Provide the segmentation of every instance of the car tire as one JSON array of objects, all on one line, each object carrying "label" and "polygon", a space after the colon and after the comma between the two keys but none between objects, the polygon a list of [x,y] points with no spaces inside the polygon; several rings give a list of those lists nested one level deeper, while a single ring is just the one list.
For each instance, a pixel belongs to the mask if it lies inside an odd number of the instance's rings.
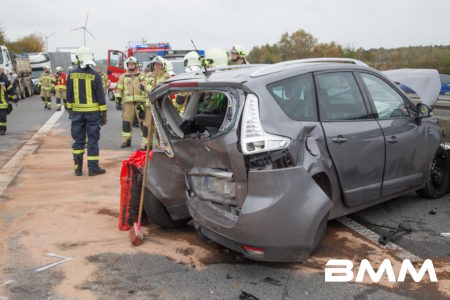
[{"label": "car tire", "polygon": [[319,224],[319,225],[314,235],[313,243],[312,246],[310,254],[314,253],[316,251],[326,232],[329,214],[327,213],[323,218]]},{"label": "car tire", "polygon": [[431,169],[427,177],[425,187],[421,189],[416,191],[419,196],[425,198],[435,199],[444,196],[447,192],[449,188],[449,164],[450,160],[448,155],[444,148],[439,147],[434,157],[431,165]]},{"label": "car tire", "polygon": [[166,208],[161,202],[161,201],[154,196],[148,188],[146,188],[144,198],[144,209],[146,214],[150,220],[150,221],[163,228],[177,228],[185,226],[191,219],[190,218],[174,221],[171,217]]}]

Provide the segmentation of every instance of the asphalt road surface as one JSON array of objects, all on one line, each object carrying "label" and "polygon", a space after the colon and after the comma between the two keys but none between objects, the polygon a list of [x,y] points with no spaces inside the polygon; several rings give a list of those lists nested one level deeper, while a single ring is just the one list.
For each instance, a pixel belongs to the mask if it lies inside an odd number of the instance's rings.
[{"label": "asphalt road surface", "polygon": [[[62,115],[34,154],[24,159],[22,169],[0,198],[0,240],[4,241],[0,253],[0,299],[265,299],[392,299],[431,298],[442,299],[450,297],[450,237],[442,237],[441,233],[450,231],[450,194],[436,200],[426,200],[411,194],[365,210],[351,216],[351,219],[381,235],[391,230],[383,226],[397,228],[401,226],[411,229],[410,233],[398,233],[394,243],[422,259],[432,258],[438,274],[439,283],[414,283],[411,278],[404,283],[391,283],[384,279],[377,284],[366,280],[362,283],[324,283],[325,263],[330,259],[346,258],[353,261],[356,267],[363,258],[379,264],[385,258],[393,260],[397,270],[401,260],[394,251],[381,247],[336,221],[329,222],[326,236],[316,254],[305,263],[287,264],[261,263],[244,260],[236,254],[220,246],[199,239],[191,225],[178,230],[163,230],[151,224],[145,226],[146,239],[143,245],[134,248],[129,245],[128,234],[117,230],[118,205],[120,194],[118,177],[121,163],[140,144],[139,131],[134,128],[132,149],[120,149],[121,118],[112,101],[108,103],[108,124],[101,129],[101,164],[109,170],[105,176],[74,178],[71,167],[70,124],[66,112]],[[0,139],[0,170],[50,117],[55,111],[46,111],[37,95],[20,102],[8,119],[8,134]],[[37,271],[41,267],[65,258],[70,258],[60,264]],[[48,256],[52,252],[62,257]]]}]

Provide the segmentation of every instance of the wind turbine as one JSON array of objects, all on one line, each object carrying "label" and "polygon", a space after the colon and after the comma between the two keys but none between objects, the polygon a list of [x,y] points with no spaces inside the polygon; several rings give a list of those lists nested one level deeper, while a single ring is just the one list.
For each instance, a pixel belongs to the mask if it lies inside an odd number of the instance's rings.
[{"label": "wind turbine", "polygon": [[87,13],[86,19],[84,25],[84,26],[79,27],[72,29],[72,31],[79,30],[83,30],[84,44],[82,45],[86,46],[86,31],[90,36],[91,34],[91,37],[95,39],[95,38],[92,33],[88,30],[86,26],[87,26],[88,19],[89,13]]},{"label": "wind turbine", "polygon": [[54,35],[57,32],[54,32],[48,35],[46,35],[41,32],[37,31],[37,33],[41,35],[45,38],[46,48],[46,52],[48,52],[48,38]]}]

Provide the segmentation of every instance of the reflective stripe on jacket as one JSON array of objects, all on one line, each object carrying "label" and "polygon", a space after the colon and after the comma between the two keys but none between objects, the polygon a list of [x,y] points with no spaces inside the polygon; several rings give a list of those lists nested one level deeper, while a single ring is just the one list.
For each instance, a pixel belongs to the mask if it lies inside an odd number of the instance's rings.
[{"label": "reflective stripe on jacket", "polygon": [[55,90],[60,90],[58,89],[65,90],[66,90],[66,83],[67,85],[66,74],[64,73],[60,73],[62,74],[55,74],[56,81],[55,84]]},{"label": "reflective stripe on jacket", "polygon": [[69,73],[69,77],[67,81],[67,108],[79,112],[106,111],[107,109],[101,77],[97,72],[90,67],[84,68],[84,69],[79,66],[77,68]]},{"label": "reflective stripe on jacket", "polygon": [[123,102],[146,102],[147,98],[146,89],[147,91],[147,81],[144,74],[139,72],[137,73],[126,73],[121,76],[116,86],[116,97],[121,97]]},{"label": "reflective stripe on jacket", "polygon": [[9,97],[10,99],[13,94],[13,86],[9,83],[11,82],[7,79],[6,75],[1,74],[0,77],[0,109],[7,109],[8,107]]},{"label": "reflective stripe on jacket", "polygon": [[48,91],[54,88],[55,77],[52,74],[43,72],[40,77],[39,80],[41,88],[42,89],[45,91]]}]

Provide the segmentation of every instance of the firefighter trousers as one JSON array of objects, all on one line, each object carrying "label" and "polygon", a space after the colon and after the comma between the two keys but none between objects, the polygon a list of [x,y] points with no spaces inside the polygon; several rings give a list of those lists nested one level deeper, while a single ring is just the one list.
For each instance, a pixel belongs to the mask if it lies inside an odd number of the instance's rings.
[{"label": "firefighter trousers", "polygon": [[0,131],[6,131],[7,127],[7,119],[8,109],[6,108],[2,109],[0,109]]},{"label": "firefighter trousers", "polygon": [[144,108],[146,103],[142,102],[124,102],[122,108],[122,143],[127,143],[131,141],[132,135],[132,126],[134,118],[136,117],[139,123],[139,127],[141,128],[142,138],[143,139],[142,143],[146,143],[145,139],[147,134],[147,127],[143,124],[143,120],[140,116],[140,112],[138,108],[141,104]]},{"label": "firefighter trousers", "polygon": [[152,148],[152,146],[155,142],[153,139],[155,128],[153,117],[152,115],[150,106],[146,106],[145,111],[145,118],[143,124],[145,128],[145,134],[141,147],[142,149],[147,143],[147,138],[149,131],[150,133],[150,140],[151,138],[150,144],[150,148]]},{"label": "firefighter trousers", "polygon": [[88,168],[91,169],[98,167],[99,161],[99,144],[98,144],[100,137],[100,111],[92,112],[79,112],[73,111],[71,122],[71,133],[74,141],[72,147],[73,151],[72,151],[75,164],[81,160],[82,162],[85,149],[85,141],[87,135],[87,152]]},{"label": "firefighter trousers", "polygon": [[61,100],[63,100],[64,105],[66,108],[66,90],[64,89],[56,89],[55,94],[56,102],[56,106],[57,110],[60,110],[61,108]]}]

